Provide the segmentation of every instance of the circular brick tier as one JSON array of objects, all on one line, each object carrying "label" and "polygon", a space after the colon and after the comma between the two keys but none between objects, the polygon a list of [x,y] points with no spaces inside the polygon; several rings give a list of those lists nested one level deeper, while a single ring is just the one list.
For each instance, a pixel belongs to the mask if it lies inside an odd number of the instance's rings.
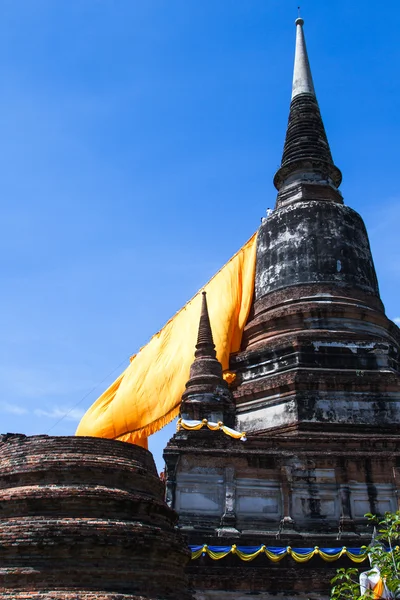
[{"label": "circular brick tier", "polygon": [[0,600],[50,599],[77,600],[136,600],[140,599],[190,600],[184,572],[190,553],[183,538],[174,528],[176,515],[163,500],[163,483],[159,480],[151,453],[141,447],[111,440],[89,437],[57,437],[9,434],[0,436]]}]

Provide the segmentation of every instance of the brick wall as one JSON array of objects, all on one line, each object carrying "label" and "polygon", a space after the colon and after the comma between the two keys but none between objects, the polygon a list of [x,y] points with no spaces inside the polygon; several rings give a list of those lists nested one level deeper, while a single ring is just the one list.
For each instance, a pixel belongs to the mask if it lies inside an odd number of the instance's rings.
[{"label": "brick wall", "polygon": [[0,435],[0,599],[51,598],[96,600],[146,598],[189,599],[183,569],[190,558],[183,537],[172,528],[177,516],[163,501],[163,484],[158,478],[152,455],[139,446],[98,438]]}]

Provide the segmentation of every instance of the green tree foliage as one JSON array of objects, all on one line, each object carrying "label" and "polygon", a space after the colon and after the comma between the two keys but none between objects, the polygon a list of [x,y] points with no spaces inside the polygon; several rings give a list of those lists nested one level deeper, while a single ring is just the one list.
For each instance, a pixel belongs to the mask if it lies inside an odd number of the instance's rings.
[{"label": "green tree foliage", "polygon": [[[386,588],[392,598],[400,598],[400,511],[393,513],[386,513],[383,519],[371,514],[365,515],[376,528],[376,534],[370,545],[366,548],[370,561],[370,565],[379,568],[381,576],[385,582]],[[342,568],[338,569],[335,576],[331,581],[332,585],[331,596],[331,600],[366,600],[374,598],[374,593],[369,589],[365,594],[361,595],[359,582],[359,569],[353,567],[348,569]],[[365,572],[369,569],[365,567]]]}]

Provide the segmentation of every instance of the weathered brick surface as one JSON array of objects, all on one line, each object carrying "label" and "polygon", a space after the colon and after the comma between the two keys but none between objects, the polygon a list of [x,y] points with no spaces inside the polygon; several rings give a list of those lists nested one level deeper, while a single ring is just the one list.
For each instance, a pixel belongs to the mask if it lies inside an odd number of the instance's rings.
[{"label": "weathered brick surface", "polygon": [[[357,548],[370,542],[373,529],[364,517],[354,514],[350,499],[358,485],[365,490],[366,512],[379,512],[380,500],[394,499],[393,509],[397,508],[398,495],[393,490],[400,487],[400,436],[374,435],[366,436],[334,433],[277,435],[249,435],[246,443],[240,443],[219,432],[201,430],[197,432],[178,432],[170,441],[164,453],[168,466],[179,456],[178,468],[187,473],[219,473],[222,480],[227,467],[234,471],[236,479],[242,481],[279,482],[282,504],[282,516],[292,512],[294,495],[301,485],[306,506],[309,499],[311,509],[303,518],[298,515],[288,524],[267,515],[247,518],[242,515],[236,501],[237,513],[230,529],[222,530],[222,515],[211,515],[194,511],[180,514],[181,527],[186,528],[190,544],[199,545],[277,546],[334,548],[339,547]],[[192,561],[186,566],[191,587],[196,590],[199,600],[209,600],[221,597],[238,600],[247,595],[280,594],[287,598],[301,594],[329,595],[330,581],[338,567],[357,567],[346,556],[330,564],[317,556],[305,563],[296,563],[290,556],[275,564],[262,554],[250,562],[244,562],[237,556],[231,554],[221,560],[213,560],[206,555]],[[330,489],[337,511],[327,512],[319,502]],[[318,479],[328,472],[333,475],[329,483]],[[368,569],[367,562],[360,565],[360,571]],[[381,489],[384,484],[392,484],[392,489]],[[226,495],[231,490],[225,485],[222,492]],[[172,489],[171,480],[167,480],[167,485]]]},{"label": "weathered brick surface", "polygon": [[189,599],[183,570],[190,556],[183,537],[173,529],[177,516],[163,501],[163,484],[159,480],[151,454],[138,446],[99,438],[5,435],[0,437],[0,599],[38,599],[131,600],[142,598]]}]

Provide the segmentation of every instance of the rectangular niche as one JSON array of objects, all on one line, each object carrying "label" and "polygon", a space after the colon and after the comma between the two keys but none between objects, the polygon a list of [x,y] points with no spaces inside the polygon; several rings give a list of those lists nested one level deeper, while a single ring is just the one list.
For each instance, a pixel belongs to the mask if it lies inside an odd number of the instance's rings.
[{"label": "rectangular niche", "polygon": [[350,498],[352,517],[355,519],[362,519],[366,513],[375,512],[382,515],[386,512],[394,512],[396,509],[396,500],[395,489],[392,484],[372,484],[370,487],[365,484],[350,484]]},{"label": "rectangular niche", "polygon": [[340,507],[338,487],[336,483],[335,469],[299,469],[293,471],[293,491],[292,502],[293,504],[292,515],[295,520],[299,522],[312,519],[321,519],[331,521],[336,521],[340,515]]},{"label": "rectangular niche", "polygon": [[312,495],[308,493],[308,490],[296,490],[293,494],[293,516],[296,521],[300,521],[304,519],[316,518],[317,519],[337,520],[339,516],[338,495],[336,494],[322,492],[318,494]]},{"label": "rectangular niche", "polygon": [[245,518],[250,517],[254,519],[275,520],[281,518],[281,492],[279,483],[275,481],[265,481],[254,479],[241,478],[236,480],[236,513],[238,518]]},{"label": "rectangular niche", "polygon": [[223,514],[224,482],[222,475],[218,474],[180,473],[177,478],[176,497],[175,509],[179,514],[184,514],[219,515]]}]

